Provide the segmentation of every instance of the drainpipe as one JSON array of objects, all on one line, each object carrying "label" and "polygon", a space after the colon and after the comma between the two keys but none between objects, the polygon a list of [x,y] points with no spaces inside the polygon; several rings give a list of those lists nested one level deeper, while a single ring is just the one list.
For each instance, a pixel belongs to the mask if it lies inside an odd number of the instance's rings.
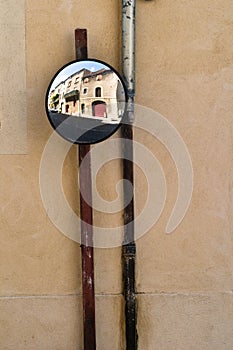
[{"label": "drainpipe", "polygon": [[[134,102],[135,88],[135,0],[122,0],[122,42],[123,48],[122,52],[123,66],[123,78],[127,88],[128,96],[126,123],[122,125],[123,151],[123,179],[131,182],[133,188],[134,179],[133,170],[133,147],[132,143],[133,139]],[[137,350],[137,324],[136,301],[135,278],[135,267],[136,247],[134,239],[134,194],[128,192],[131,192],[125,180],[124,183],[124,237],[122,249],[123,286],[125,302],[125,318],[126,340],[126,350]],[[127,206],[126,203],[129,196],[133,197]]]}]

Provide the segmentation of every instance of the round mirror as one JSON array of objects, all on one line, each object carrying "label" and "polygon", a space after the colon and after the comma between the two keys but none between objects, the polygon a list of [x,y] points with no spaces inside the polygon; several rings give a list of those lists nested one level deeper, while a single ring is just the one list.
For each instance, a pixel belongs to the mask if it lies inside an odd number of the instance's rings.
[{"label": "round mirror", "polygon": [[83,144],[90,144],[102,141],[112,135],[119,127],[125,112],[125,107],[127,98],[125,86],[119,74],[109,65],[101,61],[97,60],[88,59],[71,62],[60,69],[53,78],[47,91],[46,98],[46,110],[48,118],[53,128],[64,138],[72,143]]}]

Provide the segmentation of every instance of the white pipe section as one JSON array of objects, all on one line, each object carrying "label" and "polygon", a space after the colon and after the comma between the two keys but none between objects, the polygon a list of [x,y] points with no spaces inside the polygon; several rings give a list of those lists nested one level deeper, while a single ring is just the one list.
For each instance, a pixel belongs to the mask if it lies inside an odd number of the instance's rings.
[{"label": "white pipe section", "polygon": [[123,57],[123,68],[122,66],[123,74],[123,78],[127,88],[129,100],[128,101],[128,109],[127,107],[129,121],[132,123],[134,118],[134,109],[135,83],[135,14],[136,0],[122,0],[122,7],[123,11],[122,18],[122,43],[123,49],[122,53]]}]

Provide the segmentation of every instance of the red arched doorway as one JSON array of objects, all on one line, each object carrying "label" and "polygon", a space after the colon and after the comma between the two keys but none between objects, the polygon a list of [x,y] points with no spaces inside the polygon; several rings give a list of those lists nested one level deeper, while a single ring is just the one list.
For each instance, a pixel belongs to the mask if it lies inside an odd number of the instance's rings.
[{"label": "red arched doorway", "polygon": [[99,117],[103,117],[106,116],[106,103],[102,101],[96,101],[92,103],[92,106],[93,116]]}]

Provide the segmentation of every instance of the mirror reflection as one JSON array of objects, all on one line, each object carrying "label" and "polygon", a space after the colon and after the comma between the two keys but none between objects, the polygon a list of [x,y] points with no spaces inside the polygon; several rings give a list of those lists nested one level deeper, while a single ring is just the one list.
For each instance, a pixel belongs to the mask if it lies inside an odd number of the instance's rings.
[{"label": "mirror reflection", "polygon": [[73,143],[94,143],[99,142],[112,135],[118,128],[124,114],[126,98],[125,88],[119,75],[113,68],[103,62],[95,60],[84,60],[70,63],[58,72],[53,79],[47,93],[47,113],[51,124],[61,136]]}]

